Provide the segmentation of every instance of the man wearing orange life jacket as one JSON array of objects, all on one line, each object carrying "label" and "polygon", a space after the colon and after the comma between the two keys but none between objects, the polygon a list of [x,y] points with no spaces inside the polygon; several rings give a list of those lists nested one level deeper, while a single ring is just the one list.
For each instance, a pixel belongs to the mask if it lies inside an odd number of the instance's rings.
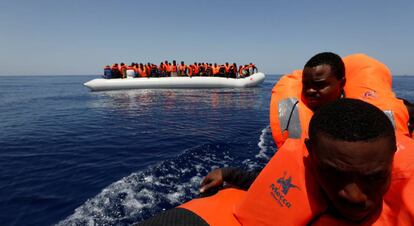
[{"label": "man wearing orange life jacket", "polygon": [[171,67],[168,61],[166,60],[165,59],[164,65],[164,69],[166,73],[166,76],[169,77],[171,76]]},{"label": "man wearing orange life jacket", "polygon": [[218,76],[219,72],[219,65],[218,67],[217,63],[213,63],[215,64],[212,66],[213,74],[213,76]]},{"label": "man wearing orange life jacket", "polygon": [[[309,128],[309,140],[288,139],[285,145],[274,156],[250,186],[251,180],[240,180],[241,176],[229,175],[225,171],[216,170],[210,173],[233,186],[244,188],[249,187],[248,193],[232,206],[233,213],[237,220],[231,225],[391,225],[414,225],[414,219],[414,154],[414,141],[394,130],[390,120],[380,109],[363,101],[354,99],[341,99],[320,108],[312,118]],[[181,206],[205,217],[205,221],[215,222],[198,209],[209,205],[196,201],[196,206],[190,202]],[[206,185],[212,182],[205,178],[202,189],[206,189]]]},{"label": "man wearing orange life jacket", "polygon": [[115,78],[122,78],[122,75],[119,69],[119,67],[117,63],[115,63],[112,67],[111,69],[112,73],[112,77]]},{"label": "man wearing orange life jacket", "polygon": [[184,63],[184,61],[181,61],[181,63],[178,67],[178,75],[181,76],[187,76],[187,72],[185,71],[187,71],[187,67]]},{"label": "man wearing orange life jacket", "polygon": [[199,74],[200,72],[198,64],[195,62],[194,61],[193,68],[194,72],[193,70],[193,76],[201,76]]},{"label": "man wearing orange life jacket", "polygon": [[226,62],[225,65],[225,77],[228,77],[229,74],[230,66],[228,62]]},{"label": "man wearing orange life jacket", "polygon": [[243,67],[241,64],[238,69],[238,78],[243,78],[244,77],[243,74]]},{"label": "man wearing orange life jacket", "polygon": [[194,75],[194,69],[195,69],[193,64],[191,64],[187,66],[187,68],[188,76],[191,77]]},{"label": "man wearing orange life jacket", "polygon": [[176,64],[176,62],[174,59],[171,67],[171,77],[175,77],[179,74],[177,74],[178,72],[178,68]]},{"label": "man wearing orange life jacket", "polygon": [[251,74],[250,66],[247,64],[245,66],[244,64],[243,70],[245,78],[246,77],[250,76]]},{"label": "man wearing orange life jacket", "polygon": [[160,78],[161,77],[165,77],[166,72],[165,71],[165,67],[163,62],[161,62],[158,68]]},{"label": "man wearing orange life jacket", "polygon": [[258,70],[256,66],[254,65],[256,64],[250,63],[249,66],[249,71],[250,75],[251,75],[258,72]]},{"label": "man wearing orange life jacket", "polygon": [[135,73],[135,77],[140,77],[139,72],[138,74],[139,64],[138,63],[134,63],[133,70],[134,68]]},{"label": "man wearing orange life jacket", "polygon": [[402,101],[397,99],[392,91],[391,84],[391,74],[386,66],[372,58],[362,54],[356,54],[345,57],[343,61],[339,56],[333,53],[326,52],[315,55],[306,63],[303,71],[295,71],[291,74],[282,77],[275,86],[272,91],[271,105],[270,110],[270,123],[273,137],[277,146],[280,147],[287,138],[298,138],[306,136],[309,121],[314,111],[325,104],[336,100],[342,97],[346,97],[360,99],[368,102],[382,109],[389,117],[396,129],[404,134],[408,135],[408,130],[407,126],[408,118],[408,113]]},{"label": "man wearing orange life jacket", "polygon": [[[291,208],[277,208],[271,212],[277,214],[289,214],[289,209],[300,211],[295,215],[291,215],[297,220],[302,220],[302,224],[319,225],[414,225],[414,205],[413,201],[414,171],[414,141],[397,132],[397,141],[392,123],[381,110],[361,100],[349,99],[343,99],[321,107],[312,118],[309,127],[309,139],[305,140],[306,147],[303,152],[310,154],[304,159],[301,155],[290,153],[280,153],[280,159],[275,158],[267,170],[283,162],[287,162],[286,167],[293,162],[292,166],[305,171],[288,169],[281,167],[276,167],[278,171],[267,171],[257,178],[257,183],[269,181],[265,174],[269,173],[275,175],[285,173],[293,178],[286,187],[292,191],[284,193],[284,199],[290,202]],[[251,187],[251,193],[238,208],[235,212],[245,224],[262,216],[266,212],[250,214],[257,205],[249,203],[249,199],[259,200],[256,192],[264,193],[263,188]],[[273,197],[262,202],[274,202]],[[314,189],[319,185],[322,193]],[[288,222],[284,225],[294,224]]]},{"label": "man wearing orange life jacket", "polygon": [[145,65],[144,65],[147,76],[148,77],[152,76],[151,75],[151,69],[152,67],[150,62],[149,62]]},{"label": "man wearing orange life jacket", "polygon": [[121,72],[122,78],[126,78],[126,74],[127,66],[123,63],[121,63],[119,67],[119,71]]},{"label": "man wearing orange life jacket", "polygon": [[248,65],[243,65],[245,66],[240,66],[239,69],[239,73],[240,77],[244,78],[249,76],[249,72],[248,67],[249,69]]},{"label": "man wearing orange life jacket", "polygon": [[138,73],[140,76],[141,77],[147,77],[149,78],[147,69],[146,68],[141,62],[140,65],[138,69]]},{"label": "man wearing orange life jacket", "polygon": [[140,76],[140,72],[139,74],[140,69],[140,65],[137,63],[135,63],[134,67],[136,78],[139,78]]}]

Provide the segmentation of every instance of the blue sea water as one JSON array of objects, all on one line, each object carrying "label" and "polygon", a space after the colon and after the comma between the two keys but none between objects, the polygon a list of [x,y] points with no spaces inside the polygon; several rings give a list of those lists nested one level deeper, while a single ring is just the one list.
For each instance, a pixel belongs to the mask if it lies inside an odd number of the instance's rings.
[{"label": "blue sea water", "polygon": [[[237,166],[247,169],[261,168],[276,150],[270,134],[268,114],[271,89],[280,76],[269,76],[260,87],[241,89],[169,90],[137,90],[102,92],[91,92],[81,85],[95,76],[14,76],[0,77],[0,225],[130,225],[161,211],[175,206],[196,196],[203,176],[213,168],[227,166]],[[393,86],[397,95],[414,102],[414,76],[394,77]]]}]

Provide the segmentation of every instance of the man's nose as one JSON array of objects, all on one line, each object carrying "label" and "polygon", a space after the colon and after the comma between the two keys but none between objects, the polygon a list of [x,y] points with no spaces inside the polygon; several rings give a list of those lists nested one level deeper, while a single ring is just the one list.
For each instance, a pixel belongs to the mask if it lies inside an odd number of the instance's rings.
[{"label": "man's nose", "polygon": [[367,202],[368,200],[368,198],[359,187],[356,183],[349,183],[351,184],[347,184],[344,188],[339,191],[339,196],[343,198],[349,202],[353,204],[363,204]]},{"label": "man's nose", "polygon": [[309,87],[311,88],[306,89],[306,93],[309,95],[314,95],[318,92],[317,91],[315,88]]}]

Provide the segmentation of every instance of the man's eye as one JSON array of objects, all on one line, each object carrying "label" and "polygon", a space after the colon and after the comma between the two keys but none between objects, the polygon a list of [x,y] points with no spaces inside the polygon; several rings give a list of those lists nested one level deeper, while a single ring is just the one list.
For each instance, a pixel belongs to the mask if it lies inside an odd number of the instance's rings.
[{"label": "man's eye", "polygon": [[315,83],[314,86],[316,89],[321,89],[325,87],[325,83]]},{"label": "man's eye", "polygon": [[326,166],[324,167],[319,167],[319,171],[321,171],[321,172],[325,177],[334,178],[338,176],[338,174],[334,169],[333,171],[332,167]]},{"label": "man's eye", "polygon": [[380,175],[374,175],[365,177],[365,180],[368,182],[374,183],[378,182],[382,182],[386,180],[389,177],[386,175],[382,174]]}]

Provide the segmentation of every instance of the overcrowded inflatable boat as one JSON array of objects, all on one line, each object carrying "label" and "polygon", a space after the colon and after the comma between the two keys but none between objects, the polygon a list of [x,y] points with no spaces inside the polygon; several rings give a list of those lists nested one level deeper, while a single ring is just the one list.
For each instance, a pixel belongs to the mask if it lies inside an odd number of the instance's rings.
[{"label": "overcrowded inflatable boat", "polygon": [[209,77],[180,77],[138,78],[114,79],[106,79],[102,78],[94,79],[83,84],[93,91],[119,90],[126,89],[187,89],[210,88],[238,88],[253,87],[262,83],[265,79],[265,73],[257,72],[248,77],[242,78]]}]

